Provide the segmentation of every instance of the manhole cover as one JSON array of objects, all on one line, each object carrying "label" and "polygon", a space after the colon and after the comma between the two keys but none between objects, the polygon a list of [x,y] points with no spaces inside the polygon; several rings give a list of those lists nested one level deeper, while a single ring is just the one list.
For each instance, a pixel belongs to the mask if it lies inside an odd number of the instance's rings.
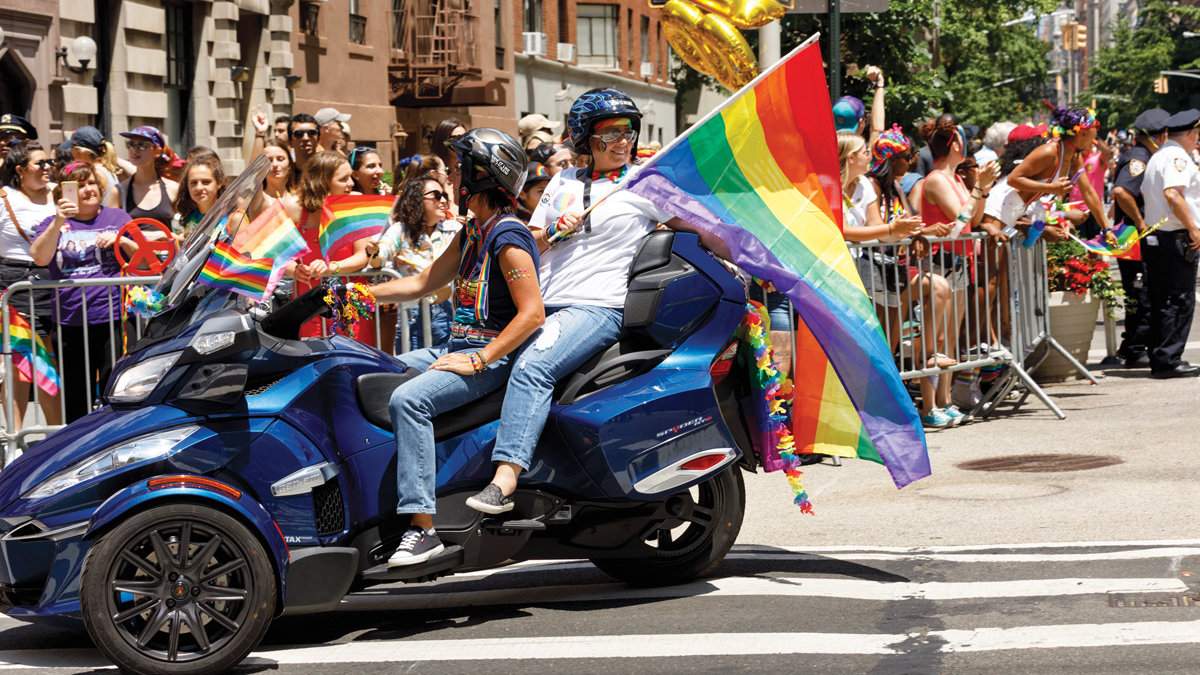
[{"label": "manhole cover", "polygon": [[956,466],[962,470],[1029,472],[1033,473],[1079,471],[1094,469],[1115,465],[1124,462],[1120,458],[1108,455],[1101,456],[1073,454],[1026,454],[982,459],[960,463]]}]

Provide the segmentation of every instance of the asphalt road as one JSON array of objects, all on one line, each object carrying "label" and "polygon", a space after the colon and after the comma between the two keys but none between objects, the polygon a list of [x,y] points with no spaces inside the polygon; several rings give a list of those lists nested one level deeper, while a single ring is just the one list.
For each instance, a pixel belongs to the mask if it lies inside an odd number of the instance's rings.
[{"label": "asphalt road", "polygon": [[[1047,389],[1069,417],[1061,422],[1033,400],[994,419],[929,435],[934,476],[897,492],[880,466],[860,462],[809,467],[805,476],[817,515],[804,517],[789,503],[787,486],[780,475],[749,476],[746,522],[733,552],[715,578],[664,589],[633,589],[612,581],[589,564],[577,561],[528,564],[421,585],[376,587],[351,597],[337,614],[280,620],[240,671],[277,670],[290,673],[662,673],[790,672],[803,673],[1200,673],[1200,529],[1196,522],[1196,402],[1200,380],[1153,381],[1145,371],[1108,370],[1098,386],[1074,382]],[[107,666],[84,635],[0,620],[0,667],[80,672]],[[1044,472],[974,470],[964,463],[1033,453],[1079,455],[1098,467]],[[1186,356],[1200,363],[1200,342]]]}]

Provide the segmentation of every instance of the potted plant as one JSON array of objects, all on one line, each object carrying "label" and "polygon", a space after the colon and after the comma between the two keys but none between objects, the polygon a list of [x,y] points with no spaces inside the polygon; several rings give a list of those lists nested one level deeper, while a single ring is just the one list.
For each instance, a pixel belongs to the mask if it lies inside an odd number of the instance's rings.
[{"label": "potted plant", "polygon": [[[1050,333],[1079,363],[1086,364],[1101,305],[1111,314],[1122,304],[1124,296],[1121,286],[1112,276],[1107,259],[1089,252],[1074,239],[1047,243],[1048,286],[1050,291],[1049,312]],[[1050,350],[1045,360],[1036,371],[1038,381],[1063,381],[1078,374],[1073,367],[1054,350]]]}]

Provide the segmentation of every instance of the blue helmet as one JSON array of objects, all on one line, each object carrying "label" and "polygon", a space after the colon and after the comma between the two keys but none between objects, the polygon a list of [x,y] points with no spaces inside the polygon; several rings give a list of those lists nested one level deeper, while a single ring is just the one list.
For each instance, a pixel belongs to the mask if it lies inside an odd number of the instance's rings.
[{"label": "blue helmet", "polygon": [[[613,118],[630,118],[634,132],[640,134],[640,123],[642,116],[635,103],[628,95],[614,88],[599,88],[586,91],[574,101],[567,115],[566,121],[571,143],[576,153],[590,155],[590,146],[588,142],[597,121]],[[636,135],[633,144],[636,149],[637,140]]]}]

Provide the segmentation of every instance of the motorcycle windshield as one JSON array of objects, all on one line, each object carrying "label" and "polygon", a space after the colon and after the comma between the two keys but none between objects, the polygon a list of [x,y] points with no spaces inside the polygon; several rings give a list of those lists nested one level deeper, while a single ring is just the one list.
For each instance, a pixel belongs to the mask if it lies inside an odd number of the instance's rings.
[{"label": "motorcycle windshield", "polygon": [[269,160],[261,154],[238,176],[229,183],[214,204],[190,233],[156,287],[165,297],[164,312],[171,311],[193,296],[206,294],[210,289],[197,283],[200,273],[216,242],[225,237],[232,238],[240,227],[252,221],[270,202],[261,188],[269,166]]}]

